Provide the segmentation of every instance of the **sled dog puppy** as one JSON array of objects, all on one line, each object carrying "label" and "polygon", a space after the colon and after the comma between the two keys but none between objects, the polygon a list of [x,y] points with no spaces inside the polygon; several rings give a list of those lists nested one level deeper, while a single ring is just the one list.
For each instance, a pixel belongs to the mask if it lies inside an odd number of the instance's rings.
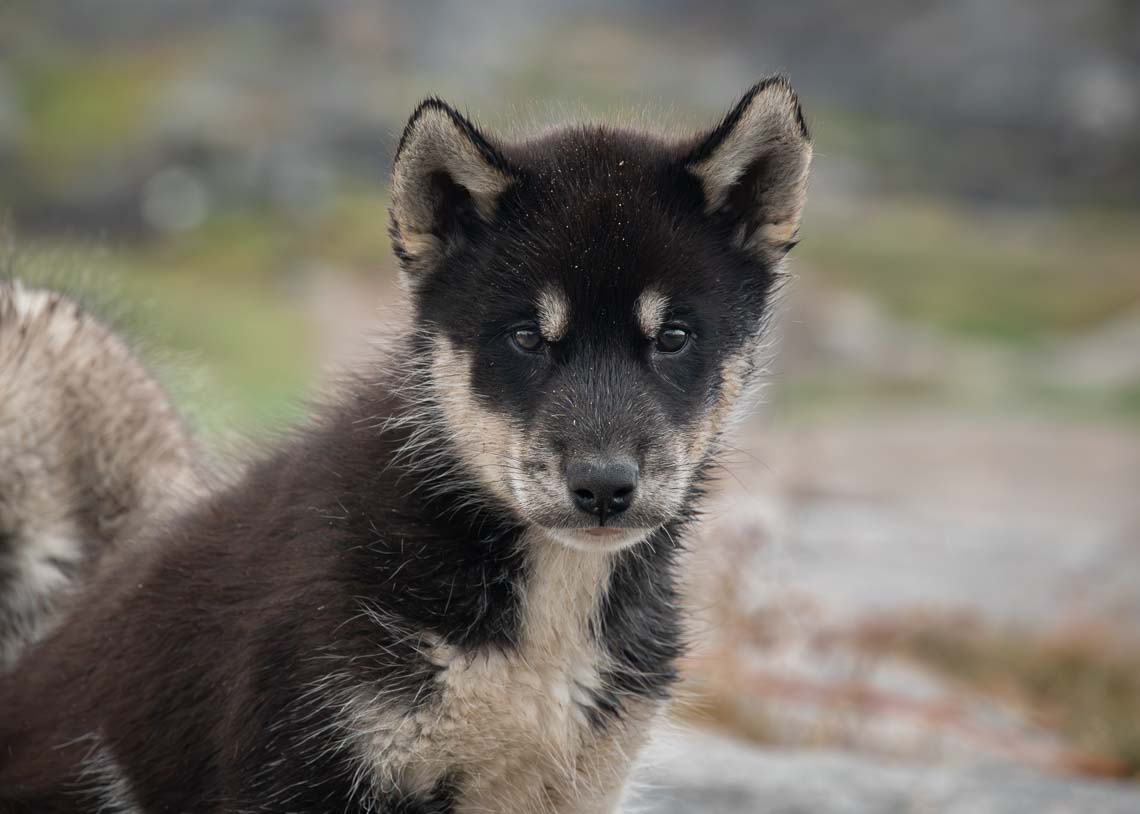
[{"label": "sled dog puppy", "polygon": [[423,101],[406,124],[394,163],[390,231],[408,293],[409,325],[381,326],[399,346],[362,372],[305,430],[164,529],[138,558],[96,579],[63,625],[27,651],[0,689],[0,797],[11,810],[69,812],[386,812],[391,814],[609,812],[618,806],[628,769],[669,694],[682,644],[674,569],[679,544],[697,507],[720,437],[750,387],[772,288],[799,226],[812,148],[796,97],[784,78],[757,83],[711,130],[681,140],[605,125],[569,125],[520,141],[497,140],[440,100]]},{"label": "sled dog puppy", "polygon": [[0,672],[9,667],[26,644],[47,632],[78,585],[86,580],[104,555],[142,533],[149,522],[195,492],[199,482],[190,438],[164,392],[125,343],[97,319],[59,294],[27,289],[15,281],[0,279]]}]

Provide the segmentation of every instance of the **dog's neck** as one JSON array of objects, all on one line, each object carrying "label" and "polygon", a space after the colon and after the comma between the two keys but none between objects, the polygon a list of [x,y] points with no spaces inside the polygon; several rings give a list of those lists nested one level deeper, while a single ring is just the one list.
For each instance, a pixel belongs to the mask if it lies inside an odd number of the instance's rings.
[{"label": "dog's neck", "polygon": [[602,602],[607,592],[617,552],[579,550],[570,548],[539,528],[525,532],[524,541],[528,570],[523,595],[522,637],[528,644],[553,648],[559,640],[588,638],[597,631]]}]

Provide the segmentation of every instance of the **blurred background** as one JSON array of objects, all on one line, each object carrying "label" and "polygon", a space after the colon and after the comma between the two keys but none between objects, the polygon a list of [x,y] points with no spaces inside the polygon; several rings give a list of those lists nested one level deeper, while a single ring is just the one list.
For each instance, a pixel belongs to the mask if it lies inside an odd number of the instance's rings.
[{"label": "blurred background", "polygon": [[[742,765],[737,782],[778,784],[805,811],[827,811],[827,779],[878,811],[940,810],[938,796],[1028,777],[1018,791],[1055,802],[1074,789],[1124,795],[1140,774],[1140,3],[1130,0],[805,1],[800,3],[496,0],[410,4],[223,0],[7,0],[0,9],[0,198],[7,265],[22,275],[80,289],[107,303],[150,350],[209,449],[295,420],[326,368],[353,353],[398,295],[386,232],[386,183],[396,137],[417,99],[439,93],[492,129],[516,131],[571,116],[657,121],[674,130],[711,124],[757,76],[782,70],[800,91],[817,146],[802,245],[794,252],[764,403],[744,428],[688,569],[697,622],[677,723],[709,734],[676,736],[687,759],[671,775]],[[875,807],[876,782],[900,801],[929,800],[930,808]]]}]

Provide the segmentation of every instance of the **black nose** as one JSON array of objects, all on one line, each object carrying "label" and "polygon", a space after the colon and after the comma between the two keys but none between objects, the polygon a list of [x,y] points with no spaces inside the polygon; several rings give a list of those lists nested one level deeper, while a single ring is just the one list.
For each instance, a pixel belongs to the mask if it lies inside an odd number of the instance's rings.
[{"label": "black nose", "polygon": [[631,505],[638,480],[639,470],[636,461],[628,458],[617,458],[603,461],[575,462],[569,463],[566,470],[567,484],[578,509],[597,516],[603,526],[607,518],[625,511]]}]

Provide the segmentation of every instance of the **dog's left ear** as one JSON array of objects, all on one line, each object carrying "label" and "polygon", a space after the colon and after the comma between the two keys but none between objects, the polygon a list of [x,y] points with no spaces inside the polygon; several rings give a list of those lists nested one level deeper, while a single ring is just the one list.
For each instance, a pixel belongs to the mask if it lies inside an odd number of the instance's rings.
[{"label": "dog's left ear", "polygon": [[784,77],[771,77],[752,87],[717,127],[703,136],[684,160],[685,167],[697,177],[703,187],[707,211],[714,216],[727,218],[731,224],[733,240],[738,246],[768,263],[778,262],[795,244],[803,207],[812,152],[810,138],[796,94]]},{"label": "dog's left ear", "polygon": [[390,233],[406,282],[416,286],[450,250],[464,242],[492,218],[501,195],[513,181],[512,171],[496,146],[466,118],[439,99],[429,98],[416,108],[405,127],[397,149],[393,172]]}]

